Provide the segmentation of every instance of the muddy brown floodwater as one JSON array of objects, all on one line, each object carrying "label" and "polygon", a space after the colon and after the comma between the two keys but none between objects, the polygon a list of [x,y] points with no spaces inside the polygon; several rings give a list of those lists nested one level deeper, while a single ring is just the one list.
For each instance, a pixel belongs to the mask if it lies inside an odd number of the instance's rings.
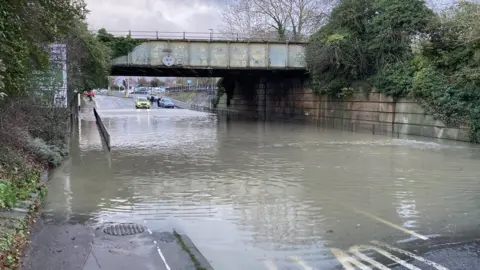
[{"label": "muddy brown floodwater", "polygon": [[[368,134],[346,132],[296,124],[269,123],[222,119],[210,114],[177,109],[134,110],[130,99],[98,97],[97,102],[100,114],[111,135],[112,151],[106,155],[91,111],[82,113],[77,135],[72,138],[72,158],[53,174],[46,204],[46,216],[51,220],[84,222],[94,224],[115,221],[139,222],[146,220],[154,228],[173,228],[186,232],[215,269],[342,269],[341,261],[353,245],[384,245],[382,251],[393,247],[420,254],[422,248],[432,247],[431,243],[445,244],[453,241],[479,238],[478,223],[480,219],[480,148],[468,144],[436,141],[420,138],[399,139]],[[370,256],[385,266],[395,262],[395,258],[376,255]],[[389,249],[390,254],[395,254],[395,250]]]}]

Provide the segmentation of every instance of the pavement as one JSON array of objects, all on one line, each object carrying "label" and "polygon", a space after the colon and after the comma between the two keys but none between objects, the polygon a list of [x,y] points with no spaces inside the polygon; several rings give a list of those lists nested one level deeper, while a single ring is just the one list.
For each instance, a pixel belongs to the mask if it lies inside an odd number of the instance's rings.
[{"label": "pavement", "polygon": [[[94,227],[84,224],[61,224],[49,223],[39,217],[31,235],[29,247],[22,261],[20,269],[43,270],[77,270],[103,270],[132,269],[144,270],[197,269],[185,247],[205,269],[212,269],[208,262],[201,255],[186,235],[181,235],[184,246],[180,244],[173,232],[168,231],[156,232],[148,229],[148,225],[138,224],[138,228],[143,228],[143,231],[129,236],[128,229],[104,230],[109,226],[114,224],[108,223],[98,227]],[[113,235],[107,233],[115,232],[128,235]]]},{"label": "pavement", "polygon": [[[182,233],[175,235],[172,228],[167,227],[159,231],[151,230],[146,221],[124,227],[118,227],[118,223],[107,223],[99,224],[59,222],[39,216],[30,235],[30,243],[21,261],[20,269],[43,270],[114,270],[121,269],[150,270],[197,269],[201,266],[205,269],[212,269],[209,263],[198,250],[188,236]],[[86,112],[92,108],[105,109],[131,108],[133,104],[133,99],[117,98],[112,98],[110,102],[100,102],[105,97],[97,97],[92,101],[84,99],[82,105],[82,111]]]}]

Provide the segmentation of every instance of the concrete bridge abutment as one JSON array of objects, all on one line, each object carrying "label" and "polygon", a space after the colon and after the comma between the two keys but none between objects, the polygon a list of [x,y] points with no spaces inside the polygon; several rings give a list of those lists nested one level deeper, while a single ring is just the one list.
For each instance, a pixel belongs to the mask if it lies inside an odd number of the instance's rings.
[{"label": "concrete bridge abutment", "polygon": [[464,141],[468,141],[469,128],[465,126],[455,127],[447,126],[442,122],[430,115],[414,100],[405,99],[395,100],[376,90],[352,92],[349,96],[337,97],[316,94],[309,85],[308,76],[288,76],[284,73],[280,75],[271,74],[265,75],[258,75],[240,74],[229,77],[229,90],[218,100],[217,111],[224,113],[243,116],[270,121],[288,121],[304,123],[313,123],[319,126],[354,131],[372,132],[374,134],[379,134],[400,136],[402,134]]},{"label": "concrete bridge abutment", "polygon": [[303,93],[303,88],[308,88],[307,81],[307,77],[288,77],[280,75],[269,75],[269,76],[253,74],[244,74],[240,75],[224,77],[220,86],[224,88],[224,93],[220,98],[217,107],[218,109],[249,117],[253,117],[261,120],[300,119],[303,112],[301,108],[297,108],[296,94]]}]

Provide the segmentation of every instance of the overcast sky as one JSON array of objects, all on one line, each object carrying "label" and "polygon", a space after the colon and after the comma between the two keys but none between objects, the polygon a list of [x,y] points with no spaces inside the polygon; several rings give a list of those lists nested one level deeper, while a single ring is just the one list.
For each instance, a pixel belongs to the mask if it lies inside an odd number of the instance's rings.
[{"label": "overcast sky", "polygon": [[87,7],[90,11],[88,18],[89,28],[93,30],[104,28],[110,31],[125,31],[129,30],[136,31],[191,32],[209,32],[208,28],[218,32],[218,28],[221,23],[220,14],[222,7],[229,0],[86,0]]},{"label": "overcast sky", "polygon": [[[89,28],[93,30],[104,28],[110,31],[150,31],[173,32],[207,32],[211,29],[218,33],[221,22],[220,14],[222,9],[230,0],[86,0],[87,6],[90,11],[88,18]],[[459,0],[426,0],[432,5],[438,8]]]}]

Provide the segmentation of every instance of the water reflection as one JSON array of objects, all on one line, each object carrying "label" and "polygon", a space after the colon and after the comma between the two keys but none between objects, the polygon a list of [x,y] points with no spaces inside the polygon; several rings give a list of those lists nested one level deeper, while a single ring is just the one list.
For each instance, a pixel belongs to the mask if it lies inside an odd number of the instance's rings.
[{"label": "water reflection", "polygon": [[338,265],[328,249],[332,247],[345,249],[350,246],[376,240],[392,243],[403,242],[411,236],[350,209],[354,207],[424,235],[458,235],[476,225],[480,216],[478,196],[480,173],[476,168],[478,161],[478,150],[465,144],[428,142],[320,129],[315,127],[291,124],[267,124],[242,121],[226,121],[207,114],[178,110],[127,111],[105,111],[103,117],[112,138],[111,167],[102,149],[99,134],[91,118],[83,118],[78,141],[72,140],[72,163],[57,171],[50,186],[63,186],[47,197],[47,207],[52,218],[80,220],[88,219],[92,222],[139,220],[145,219],[157,229],[167,225],[186,231],[216,269],[265,269],[266,259],[286,269],[298,269],[298,264],[288,259],[295,255],[313,268],[330,269]]}]

